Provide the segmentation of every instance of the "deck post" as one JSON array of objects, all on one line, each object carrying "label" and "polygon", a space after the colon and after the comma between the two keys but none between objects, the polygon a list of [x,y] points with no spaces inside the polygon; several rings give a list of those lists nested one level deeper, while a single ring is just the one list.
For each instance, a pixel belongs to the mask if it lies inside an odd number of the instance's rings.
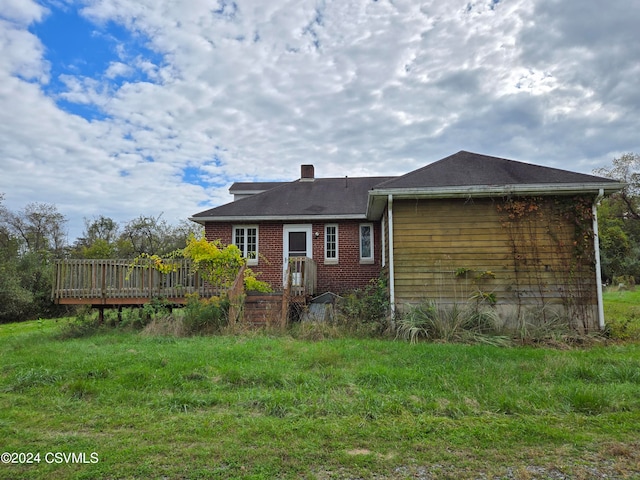
[{"label": "deck post", "polygon": [[228,292],[228,299],[230,303],[229,310],[229,316],[228,321],[231,326],[235,325],[237,321],[243,321],[244,287],[244,274],[246,267],[243,265],[240,269],[232,286]]},{"label": "deck post", "polygon": [[284,329],[287,327],[290,302],[292,277],[291,263],[289,262],[287,266],[286,274],[285,275],[286,279],[282,299],[282,306],[280,327]]},{"label": "deck post", "polygon": [[[106,265],[104,262],[102,265],[101,286],[102,298],[106,298]],[[99,310],[103,316],[103,309]],[[97,262],[95,262],[94,264],[96,268],[97,266]]]}]

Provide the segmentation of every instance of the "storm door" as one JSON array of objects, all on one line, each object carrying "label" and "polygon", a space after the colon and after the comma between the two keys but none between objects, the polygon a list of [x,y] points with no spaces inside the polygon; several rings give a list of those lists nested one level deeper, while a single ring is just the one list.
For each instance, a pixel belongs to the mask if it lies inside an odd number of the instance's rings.
[{"label": "storm door", "polygon": [[305,257],[312,258],[312,225],[300,224],[302,225],[284,225],[283,230],[283,267],[284,282],[285,286],[287,281],[286,275],[287,267],[291,262],[292,270],[292,282],[294,286],[300,285],[304,263],[299,257]]}]

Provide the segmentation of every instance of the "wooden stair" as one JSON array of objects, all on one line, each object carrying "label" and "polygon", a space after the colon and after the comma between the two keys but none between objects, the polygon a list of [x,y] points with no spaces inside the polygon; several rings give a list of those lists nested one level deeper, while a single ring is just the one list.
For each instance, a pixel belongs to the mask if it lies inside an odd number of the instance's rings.
[{"label": "wooden stair", "polygon": [[[315,292],[316,282],[315,264],[311,259],[304,257],[299,257],[290,262],[287,269],[288,280],[285,287],[284,292],[268,293],[247,292],[242,296],[243,288],[242,277],[240,273],[230,292],[230,296],[232,307],[230,314],[233,322],[239,321],[248,326],[257,327],[276,327],[285,328],[292,318],[299,319],[302,310],[306,304],[309,295]],[[293,287],[292,266],[298,271],[304,272],[304,282]]]}]

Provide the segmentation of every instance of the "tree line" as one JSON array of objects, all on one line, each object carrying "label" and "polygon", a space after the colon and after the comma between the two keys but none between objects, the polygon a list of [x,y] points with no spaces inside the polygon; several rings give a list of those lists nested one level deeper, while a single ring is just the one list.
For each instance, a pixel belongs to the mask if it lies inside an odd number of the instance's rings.
[{"label": "tree line", "polygon": [[169,224],[162,216],[140,216],[121,224],[109,217],[101,215],[90,219],[85,218],[83,234],[72,243],[67,242],[66,227],[68,220],[54,205],[42,203],[30,203],[20,210],[12,211],[3,205],[4,196],[0,192],[0,323],[43,317],[57,316],[65,313],[64,308],[53,304],[50,298],[52,286],[54,260],[64,258],[116,258],[133,259],[142,255],[163,255],[185,247],[190,236],[201,237],[202,227],[185,219],[176,225]]},{"label": "tree line", "polygon": [[600,204],[598,210],[600,250],[601,256],[601,266],[603,278],[608,284],[631,286],[635,285],[640,279],[640,154],[628,153],[613,159],[611,165],[595,170],[594,174],[625,182],[626,186],[621,191],[603,199]]},{"label": "tree line", "polygon": [[[118,258],[133,259],[142,255],[164,255],[185,247],[190,236],[201,237],[202,227],[192,222],[185,220],[176,225],[169,224],[160,215],[156,217],[142,215],[124,223],[119,223],[109,217],[101,215],[84,221],[84,229],[81,236],[69,245],[66,233],[67,218],[53,204],[31,203],[19,211],[11,211],[3,205],[3,196],[0,192],[0,323],[42,317],[50,317],[64,313],[50,301],[53,261],[60,258]],[[611,165],[595,170],[594,174],[622,181],[627,184],[621,191],[603,199],[598,208],[602,277],[607,283],[633,285],[640,280],[640,154],[629,153],[613,159]]]}]

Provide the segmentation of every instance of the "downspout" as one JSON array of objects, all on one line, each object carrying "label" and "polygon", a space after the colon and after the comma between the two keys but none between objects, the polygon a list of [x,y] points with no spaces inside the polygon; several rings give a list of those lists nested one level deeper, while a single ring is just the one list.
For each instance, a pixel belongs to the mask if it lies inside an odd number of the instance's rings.
[{"label": "downspout", "polygon": [[390,302],[392,322],[394,327],[396,310],[395,299],[395,287],[394,264],[394,251],[393,228],[393,198],[392,194],[388,194],[388,237],[389,259],[389,282]]},{"label": "downspout", "polygon": [[598,194],[592,206],[593,229],[594,237],[594,245],[596,277],[599,327],[602,331],[605,327],[605,320],[603,302],[603,296],[601,272],[601,264],[599,246],[599,234],[598,230],[597,207],[604,195],[604,190],[600,189]]},{"label": "downspout", "polygon": [[386,224],[384,214],[381,219],[381,231],[382,253],[381,255],[382,259],[381,259],[383,269],[386,265],[386,258],[385,254],[386,250],[385,235]]}]

